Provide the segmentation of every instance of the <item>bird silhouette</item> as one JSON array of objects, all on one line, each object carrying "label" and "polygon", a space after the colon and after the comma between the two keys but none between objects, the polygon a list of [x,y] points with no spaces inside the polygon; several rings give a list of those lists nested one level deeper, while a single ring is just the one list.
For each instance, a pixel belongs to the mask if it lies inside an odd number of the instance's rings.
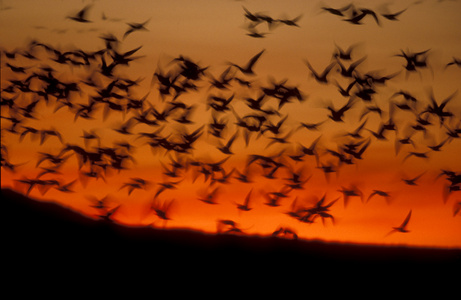
[{"label": "bird silhouette", "polygon": [[240,211],[250,211],[252,209],[249,205],[250,202],[253,189],[251,189],[247,194],[245,198],[243,203],[241,204],[236,203],[237,207]]},{"label": "bird silhouette", "polygon": [[230,148],[232,148],[231,147],[238,135],[238,131],[236,131],[225,144],[220,144],[222,145],[218,146],[218,150],[225,154],[233,154],[233,153]]},{"label": "bird silhouette", "polygon": [[351,81],[347,86],[348,87],[344,88],[335,80],[335,84],[338,88],[339,93],[344,97],[346,97],[346,98],[351,96],[351,90],[356,84],[357,83],[356,80]]},{"label": "bird silhouette", "polygon": [[163,204],[158,198],[154,197],[153,201],[152,199],[151,209],[157,217],[163,221],[164,221],[163,226],[164,229],[166,226],[166,222],[170,220],[171,220],[170,214],[171,208],[175,201],[176,200],[172,200],[168,202],[164,200]]},{"label": "bird silhouette", "polygon": [[[260,32],[258,31],[254,28],[250,28],[248,33],[246,34],[249,36],[253,38],[265,38],[268,33],[266,32]],[[247,73],[243,71],[241,71],[244,73]],[[250,72],[249,74],[251,75],[252,73]]]},{"label": "bird silhouette", "polygon": [[360,197],[362,202],[363,202],[363,194],[356,186],[352,185],[348,188],[343,187],[339,190],[338,191],[342,193],[343,193],[344,203],[344,207],[347,207],[349,202],[350,197]]},{"label": "bird silhouette", "polygon": [[302,14],[300,15],[298,15],[298,16],[291,19],[277,19],[276,21],[280,22],[288,26],[300,27],[299,26],[298,21],[302,18]]},{"label": "bird silhouette", "polygon": [[382,16],[387,19],[389,20],[396,21],[398,20],[398,16],[400,15],[408,9],[406,8],[404,9],[394,13],[381,13],[381,17]]},{"label": "bird silhouette", "polygon": [[154,196],[154,198],[156,198],[162,193],[166,190],[168,190],[177,189],[177,185],[183,180],[178,180],[180,181],[167,181],[158,183],[159,187],[160,186]]},{"label": "bird silhouette", "polygon": [[402,179],[405,183],[406,184],[411,186],[415,186],[417,185],[416,181],[422,177],[425,173],[425,172],[422,173],[412,178],[402,178]]},{"label": "bird silhouette", "polygon": [[92,6],[93,5],[88,5],[81,9],[80,11],[73,15],[67,16],[67,18],[77,22],[83,23],[87,23],[92,22],[87,18],[88,12],[88,11]]},{"label": "bird silhouette", "polygon": [[119,205],[111,209],[103,211],[101,214],[100,214],[96,216],[100,218],[99,219],[105,222],[114,223],[113,216],[118,210],[121,206],[122,205]]},{"label": "bird silhouette", "polygon": [[197,199],[207,204],[215,205],[218,204],[217,199],[217,197],[220,192],[220,186],[216,187],[211,191],[207,193],[206,193],[202,196],[201,196]]},{"label": "bird silhouette", "polygon": [[414,148],[416,145],[412,138],[411,139],[412,134],[410,134],[403,138],[400,138],[396,137],[395,142],[395,154],[397,155],[399,152],[402,146],[402,145],[406,145],[411,144]]},{"label": "bird silhouette", "polygon": [[328,75],[332,69],[336,64],[336,62],[333,62],[328,65],[321,73],[319,73],[315,70],[307,59],[304,60],[304,61],[311,72],[311,75],[315,78],[317,82],[324,84],[327,84],[328,82],[328,78],[327,80]]},{"label": "bird silhouette", "polygon": [[403,57],[406,61],[406,65],[404,66],[407,71],[412,72],[416,71],[418,67],[425,67],[426,65],[426,59],[424,55],[430,51],[430,49],[428,49],[423,51],[417,52],[412,52],[410,51],[406,52],[400,49],[401,53],[402,54],[397,54],[394,56]]},{"label": "bird silhouette", "polygon": [[445,67],[446,68],[453,65],[456,66],[461,67],[461,59],[454,57],[453,57],[452,61],[448,62]]},{"label": "bird silhouette", "polygon": [[254,66],[264,52],[266,50],[264,49],[262,50],[251,58],[245,66],[243,66],[243,67],[234,63],[230,63],[232,67],[233,66],[235,67],[239,70],[244,74],[247,75],[256,75],[253,69],[254,67]]},{"label": "bird silhouette", "polygon": [[410,152],[404,157],[403,161],[405,161],[409,158],[413,156],[420,158],[428,159],[427,153],[428,155],[429,151],[425,152],[420,152],[412,151]]},{"label": "bird silhouette", "polygon": [[367,198],[366,203],[368,203],[371,199],[372,198],[377,195],[385,198],[387,203],[389,204],[390,197],[391,197],[390,193],[385,191],[379,190],[374,189]]},{"label": "bird silhouette", "polygon": [[30,68],[31,67],[23,67],[11,65],[11,64],[7,62],[6,65],[7,66],[15,73],[19,73],[26,74],[26,70]]},{"label": "bird silhouette", "polygon": [[380,26],[380,22],[378,18],[376,13],[372,10],[364,8],[360,8],[357,12],[348,18],[342,19],[352,24],[359,25],[364,24],[360,21],[362,21],[362,19],[368,15],[371,15],[374,19],[378,26],[379,24]]},{"label": "bird silhouette", "polygon": [[350,9],[353,5],[354,4],[350,3],[340,8],[335,8],[324,6],[321,7],[322,10],[327,12],[333,15],[340,16],[344,16],[344,12]]},{"label": "bird silhouette", "polygon": [[71,188],[77,181],[78,180],[73,180],[69,182],[64,184],[63,183],[59,183],[59,184],[55,189],[64,193],[75,193],[75,190],[71,189]]},{"label": "bird silhouette", "polygon": [[63,139],[61,134],[59,131],[52,129],[48,130],[40,130],[40,145],[42,145],[49,136],[54,136],[58,138],[62,145],[63,143]]},{"label": "bird silhouette", "polygon": [[344,60],[348,61],[352,59],[352,51],[359,45],[357,44],[353,44],[347,47],[345,50],[339,46],[340,45],[335,44],[335,50],[333,54],[333,57],[339,60]]},{"label": "bird silhouette", "polygon": [[141,178],[136,178],[138,177],[134,178],[130,178],[130,181],[128,182],[123,183],[123,185],[118,189],[121,190],[127,187],[128,193],[128,195],[132,195],[130,194],[136,189],[145,189],[149,183],[149,182]]},{"label": "bird silhouette", "polygon": [[446,138],[437,144],[430,146],[426,146],[429,148],[433,151],[441,151],[441,149],[446,143],[450,141],[450,139],[448,138]]},{"label": "bird silhouette", "polygon": [[445,110],[446,105],[454,98],[457,93],[457,91],[456,91],[443,100],[442,100],[440,104],[437,103],[437,101],[434,96],[432,89],[430,91],[430,98],[431,104],[427,106],[427,108],[420,114],[428,113],[436,116],[439,118],[440,124],[444,124],[445,118],[449,118],[453,116],[453,113]]},{"label": "bird silhouette", "polygon": [[389,235],[395,232],[409,233],[408,232],[410,231],[406,228],[411,217],[412,211],[413,210],[410,210],[406,217],[400,226],[396,227],[392,227],[393,229],[386,235]]},{"label": "bird silhouette", "polygon": [[457,216],[461,210],[461,202],[459,199],[458,201],[454,203],[453,208],[453,217]]},{"label": "bird silhouette", "polygon": [[129,26],[127,30],[125,32],[123,36],[124,39],[129,35],[134,32],[137,31],[148,31],[148,29],[144,26],[151,20],[149,19],[141,23],[132,22],[126,24]]},{"label": "bird silhouette", "polygon": [[343,119],[345,112],[346,112],[351,109],[355,102],[353,98],[350,98],[347,103],[342,106],[341,108],[337,109],[336,109],[331,105],[327,106],[327,108],[330,112],[330,114],[328,117],[332,120],[336,122],[341,122],[345,121]]},{"label": "bird silhouette", "polygon": [[339,59],[338,58],[336,63],[340,66],[340,72],[342,76],[346,77],[350,77],[352,78],[356,68],[358,67],[358,65],[362,63],[367,58],[366,56],[350,64],[347,68],[343,65]]}]

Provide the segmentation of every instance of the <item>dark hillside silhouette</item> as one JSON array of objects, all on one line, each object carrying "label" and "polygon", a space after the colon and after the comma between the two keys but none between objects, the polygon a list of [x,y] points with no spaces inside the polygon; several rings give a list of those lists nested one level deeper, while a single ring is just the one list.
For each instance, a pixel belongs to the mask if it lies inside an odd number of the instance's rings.
[{"label": "dark hillside silhouette", "polygon": [[238,266],[243,268],[262,264],[267,268],[273,263],[300,268],[318,268],[327,265],[380,266],[384,267],[395,266],[420,265],[429,266],[443,264],[448,267],[461,261],[461,249],[438,249],[397,246],[383,246],[336,243],[314,240],[300,240],[276,237],[266,237],[231,234],[211,234],[183,229],[158,229],[143,227],[129,227],[103,220],[93,220],[54,203],[34,200],[8,189],[2,189],[3,234],[2,243],[8,258],[7,262],[15,266],[25,265],[46,267],[57,266],[61,268],[98,268],[102,266],[114,268],[128,266],[139,268],[174,268],[179,265],[192,264],[198,267]]}]

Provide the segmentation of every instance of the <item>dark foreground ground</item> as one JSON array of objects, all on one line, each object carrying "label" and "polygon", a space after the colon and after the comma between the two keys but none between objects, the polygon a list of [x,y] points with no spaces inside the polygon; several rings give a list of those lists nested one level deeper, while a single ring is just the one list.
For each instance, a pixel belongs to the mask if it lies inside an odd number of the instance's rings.
[{"label": "dark foreground ground", "polygon": [[102,221],[94,221],[55,204],[32,200],[8,189],[2,189],[2,250],[3,261],[7,266],[6,270],[53,270],[57,272],[88,269],[99,272],[115,272],[122,269],[136,271],[174,272],[188,269],[213,270],[212,277],[222,273],[251,269],[260,271],[276,269],[290,271],[296,270],[298,274],[310,273],[337,267],[359,267],[378,268],[422,266],[440,266],[458,270],[461,259],[461,249],[436,249],[404,247],[392,247],[331,243],[315,241],[290,240],[272,237],[253,237],[222,234],[217,235],[185,230],[157,230],[150,228],[137,228],[122,226]]}]

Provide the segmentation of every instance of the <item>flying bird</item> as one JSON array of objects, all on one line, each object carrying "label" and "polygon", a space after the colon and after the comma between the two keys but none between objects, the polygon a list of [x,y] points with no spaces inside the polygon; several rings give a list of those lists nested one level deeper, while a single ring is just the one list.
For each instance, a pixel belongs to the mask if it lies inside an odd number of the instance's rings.
[{"label": "flying bird", "polygon": [[322,10],[327,12],[333,15],[340,16],[344,16],[344,12],[348,10],[352,7],[353,4],[351,3],[343,7],[339,8],[335,8],[323,6],[321,8]]},{"label": "flying bird", "polygon": [[417,185],[416,181],[421,177],[423,176],[425,172],[421,173],[422,174],[415,176],[417,177],[409,178],[403,178],[402,180],[408,185],[416,186]]},{"label": "flying bird", "polygon": [[385,191],[379,190],[374,189],[370,194],[367,199],[366,202],[367,203],[369,202],[371,198],[377,195],[385,198],[385,199],[388,204],[391,196],[390,193]]},{"label": "flying bird", "polygon": [[397,17],[407,10],[408,9],[403,9],[403,10],[393,13],[381,13],[381,17],[382,16],[387,19],[393,21],[397,21],[398,19]]},{"label": "flying bird", "polygon": [[461,59],[459,58],[453,57],[452,61],[448,62],[445,67],[446,69],[449,66],[455,65],[459,67],[461,67]]},{"label": "flying bird", "polygon": [[319,83],[326,84],[328,83],[328,81],[327,77],[332,68],[336,65],[336,62],[333,62],[328,65],[321,73],[319,73],[315,70],[307,59],[304,60],[311,73],[311,74]]},{"label": "flying bird", "polygon": [[131,22],[133,23],[127,23],[127,24],[129,27],[125,32],[123,36],[123,40],[124,39],[130,34],[136,31],[148,31],[148,29],[144,26],[151,20],[149,19],[141,23],[137,23]]},{"label": "flying bird", "polygon": [[299,26],[299,24],[297,23],[302,17],[302,15],[300,15],[296,17],[291,19],[277,19],[277,21],[282,23],[288,26],[300,27]]},{"label": "flying bird", "polygon": [[78,12],[76,14],[65,17],[67,18],[77,22],[83,23],[87,23],[92,22],[87,18],[88,12],[92,5],[88,5],[86,6]]},{"label": "flying bird", "polygon": [[347,103],[342,106],[341,108],[337,109],[336,109],[331,105],[327,106],[327,108],[330,112],[330,114],[328,117],[332,120],[336,122],[343,122],[343,119],[345,112],[352,108],[354,102],[353,98],[350,98]]},{"label": "flying bird", "polygon": [[406,228],[411,217],[412,211],[413,210],[410,210],[406,217],[400,226],[396,227],[392,227],[393,229],[386,235],[389,235],[395,232],[399,232],[406,233],[410,231]]},{"label": "flying bird", "polygon": [[242,211],[248,211],[252,209],[252,208],[248,206],[251,198],[252,190],[252,188],[247,194],[245,198],[243,203],[241,204],[236,203],[238,209]]},{"label": "flying bird", "polygon": [[249,75],[256,75],[253,69],[254,66],[259,59],[262,54],[264,53],[265,49],[264,49],[258,53],[250,59],[246,65],[244,66],[243,67],[234,63],[230,63],[231,65],[235,67],[239,70],[244,74]]}]

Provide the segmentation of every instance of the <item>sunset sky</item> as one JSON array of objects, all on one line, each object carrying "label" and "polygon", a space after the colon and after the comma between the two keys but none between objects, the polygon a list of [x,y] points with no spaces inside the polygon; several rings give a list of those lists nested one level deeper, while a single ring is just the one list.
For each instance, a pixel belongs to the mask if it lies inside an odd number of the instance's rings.
[{"label": "sunset sky", "polygon": [[[102,213],[91,205],[107,196],[107,209],[118,208],[110,219],[125,225],[187,228],[208,232],[240,230],[245,234],[269,235],[280,228],[290,229],[301,238],[343,242],[461,248],[460,175],[461,94],[459,90],[461,74],[461,1],[353,1],[254,0],[234,1],[140,0],[128,1],[0,0],[1,97],[2,158],[1,185],[27,194],[28,181],[38,180],[28,196],[55,202],[93,218]],[[46,81],[55,78],[59,89],[76,82],[78,89],[60,98],[57,93],[46,96]],[[101,73],[103,64],[111,65],[115,55],[132,51],[129,64],[115,66],[111,75]],[[327,107],[338,109],[349,103],[351,107],[339,122],[333,120]],[[325,84],[313,78],[308,63],[319,73],[332,64]],[[227,125],[220,137],[213,135],[210,127],[213,117]],[[83,161],[75,146],[102,157],[99,162]],[[191,149],[182,152],[183,134],[198,133]],[[258,53],[262,53],[253,66],[254,74],[244,74],[235,65],[243,67]],[[304,155],[297,160],[302,145],[307,148],[315,142],[318,156]],[[162,83],[155,74],[169,76],[173,86],[161,95]],[[202,70],[195,79],[185,76],[189,61]],[[350,77],[340,73],[340,63],[346,67],[355,62],[359,63]],[[261,109],[250,108],[246,99],[263,96]],[[352,48],[351,60],[334,55],[338,48]],[[382,138],[377,137],[380,127],[391,119],[397,130],[385,130]],[[365,147],[360,159],[344,151],[346,145],[358,144],[350,153]],[[231,80],[222,90],[210,83],[221,76]],[[235,136],[230,155],[217,149]],[[85,23],[69,19],[86,7]],[[406,232],[393,231],[411,213]],[[267,206],[268,198],[280,193],[279,206]],[[408,70],[407,57],[416,53],[415,70]],[[65,159],[60,167],[46,159],[47,155]],[[439,105],[448,99],[439,118],[431,98]],[[174,161],[182,164],[175,174],[166,174]],[[254,132],[237,124],[240,120],[259,128]],[[216,109],[222,102],[216,98],[231,100],[223,112]],[[92,103],[95,110],[85,119],[83,108]],[[130,25],[143,24],[145,29],[127,33]],[[153,114],[153,108],[160,112],[169,112],[165,121]],[[201,202],[215,190],[215,204]],[[247,170],[250,182],[244,182],[235,177]],[[337,85],[345,88],[351,84],[349,96],[342,96]],[[123,169],[114,168],[115,155],[123,160]],[[248,195],[250,211],[238,209]],[[325,212],[314,211],[316,204],[330,205]],[[358,25],[346,20],[365,13]],[[138,118],[143,114],[156,125],[141,123]],[[290,93],[288,103],[278,104],[283,93]],[[108,47],[103,38],[110,36],[118,39]],[[94,133],[99,139],[83,139],[84,133]],[[305,128],[303,124],[319,123],[317,130]],[[279,121],[281,125],[278,133],[268,130]],[[400,12],[395,21],[382,16]],[[159,212],[167,208],[168,220],[162,219]],[[413,186],[402,180],[419,177]],[[219,220],[232,220],[236,226],[222,224]],[[142,107],[134,107],[134,100],[144,100]],[[123,125],[128,125],[126,134],[117,131]],[[345,199],[346,190],[358,194]],[[248,12],[259,21],[252,21],[244,15]],[[103,149],[112,149],[112,154],[101,155]],[[68,193],[61,188],[73,181]],[[295,27],[280,20],[295,20]],[[85,62],[83,53],[95,55]],[[343,9],[335,14],[325,8]],[[256,155],[272,158],[251,160]],[[58,52],[67,58],[59,63]],[[220,161],[223,169],[212,169]],[[440,144],[439,152],[429,148]],[[55,172],[40,175],[47,168]],[[135,85],[122,89],[131,80]],[[99,178],[88,177],[92,170]],[[161,189],[168,182],[173,188]],[[324,173],[328,165],[334,172]],[[268,94],[278,84],[275,94]],[[182,116],[191,123],[180,122]],[[363,124],[362,130],[350,135]],[[401,91],[414,98],[405,98]],[[212,172],[209,178],[202,171]]]}]

